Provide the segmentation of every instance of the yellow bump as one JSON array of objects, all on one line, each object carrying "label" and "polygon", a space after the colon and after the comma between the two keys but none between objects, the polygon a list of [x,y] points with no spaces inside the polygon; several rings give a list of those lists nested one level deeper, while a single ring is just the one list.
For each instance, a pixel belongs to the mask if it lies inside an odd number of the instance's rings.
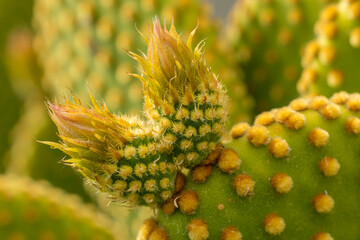
[{"label": "yellow bump", "polygon": [[307,100],[303,98],[299,98],[294,100],[289,104],[289,106],[290,108],[295,111],[303,111],[307,109],[308,109],[309,105],[309,104],[308,100]]},{"label": "yellow bump", "polygon": [[140,191],[140,190],[142,186],[142,182],[140,181],[132,181],[131,183],[130,181],[129,187],[127,191],[130,192],[136,192]]},{"label": "yellow bump", "polygon": [[346,124],[345,126],[348,132],[354,134],[360,134],[360,119],[356,117],[349,117],[347,120]]},{"label": "yellow bump", "polygon": [[329,5],[324,9],[321,11],[320,18],[323,21],[332,21],[336,19],[338,13],[337,10],[337,4],[332,4],[330,5]]},{"label": "yellow bump", "polygon": [[297,8],[294,9],[290,11],[289,12],[287,18],[290,23],[296,25],[294,24],[299,24],[302,20],[303,19],[303,15],[301,10]]},{"label": "yellow bump", "polygon": [[155,175],[156,173],[157,170],[158,172],[159,168],[159,166],[155,163],[157,162],[152,162],[154,163],[149,163],[148,166],[148,171],[151,175]]},{"label": "yellow bump", "polygon": [[164,178],[160,180],[160,184],[161,188],[165,189],[169,187],[170,185],[170,180],[168,178]]},{"label": "yellow bump", "polygon": [[336,93],[330,98],[331,102],[332,102],[336,104],[345,104],[349,98],[349,94],[346,92],[343,91]]},{"label": "yellow bump", "polygon": [[276,214],[268,214],[263,221],[263,223],[266,232],[272,235],[277,235],[281,234],[284,230],[286,225],[284,219],[279,216]]},{"label": "yellow bump", "polygon": [[199,151],[203,151],[207,150],[208,142],[204,141],[202,142],[201,142],[197,144],[197,148]]},{"label": "yellow bump", "polygon": [[278,41],[283,45],[287,45],[292,41],[293,37],[293,35],[289,29],[284,29],[280,31],[277,37]]},{"label": "yellow bump", "polygon": [[276,191],[277,193],[284,194],[289,192],[293,187],[293,181],[291,177],[283,173],[278,173],[272,177],[270,181],[272,186]]},{"label": "yellow bump", "polygon": [[221,240],[240,240],[242,239],[242,235],[237,228],[230,226],[231,227],[224,228],[222,231],[221,236]]},{"label": "yellow bump", "polygon": [[190,152],[186,154],[186,160],[189,162],[191,162],[199,158],[199,154],[196,152]]},{"label": "yellow bump", "polygon": [[247,134],[247,137],[250,142],[251,143],[255,146],[265,145],[268,141],[270,137],[269,136],[269,131],[266,127],[262,126],[254,126],[250,128]]},{"label": "yellow bump", "polygon": [[327,78],[327,82],[330,87],[335,88],[340,87],[342,84],[344,80],[344,75],[342,71],[340,70],[332,70],[328,73]]},{"label": "yellow bump", "polygon": [[174,106],[167,101],[164,101],[163,108],[163,112],[167,115],[173,115],[175,113],[175,109]]},{"label": "yellow bump", "polygon": [[308,136],[308,139],[311,144],[317,147],[322,147],[326,146],[329,140],[329,133],[326,131],[320,128],[316,128],[312,130],[311,130]]},{"label": "yellow bump", "polygon": [[160,194],[163,200],[165,201],[169,199],[170,197],[171,199],[172,194],[170,190],[166,190],[166,191],[161,192],[161,194]]},{"label": "yellow bump", "polygon": [[288,107],[283,107],[279,109],[276,109],[275,112],[275,120],[280,123],[285,123],[286,119],[290,117],[289,116],[293,114],[295,112]]},{"label": "yellow bump", "polygon": [[305,126],[306,119],[304,115],[300,113],[296,112],[292,114],[285,120],[285,124],[287,128],[294,130],[298,130],[303,127]]},{"label": "yellow bump", "polygon": [[360,19],[360,3],[356,1],[354,1],[351,5],[349,11],[350,9],[349,14],[351,19]]},{"label": "yellow bump", "polygon": [[129,160],[130,159],[131,159],[135,156],[136,152],[136,148],[133,146],[126,146],[124,150],[124,157]]},{"label": "yellow bump", "polygon": [[152,192],[156,190],[156,180],[152,179],[148,180],[147,180],[144,185],[146,191]]},{"label": "yellow bump", "polygon": [[247,132],[250,127],[251,126],[247,123],[243,122],[239,123],[237,123],[237,124],[233,126],[230,132],[231,137],[234,139],[240,138],[241,137]]},{"label": "yellow bump", "polygon": [[332,39],[336,36],[338,28],[334,22],[320,22],[316,25],[316,29],[317,29],[319,34],[327,39]]},{"label": "yellow bump", "polygon": [[281,158],[289,156],[290,148],[286,140],[278,137],[279,138],[273,138],[270,142],[268,148],[269,152],[276,158]]},{"label": "yellow bump", "polygon": [[167,233],[166,230],[160,227],[156,227],[151,233],[148,240],[168,240],[169,238]]},{"label": "yellow bump", "polygon": [[154,202],[155,198],[155,195],[153,194],[145,194],[143,197],[144,200],[146,204],[150,204]]},{"label": "yellow bump", "polygon": [[315,209],[318,213],[329,213],[334,207],[334,201],[332,197],[328,195],[322,193],[317,195],[313,198],[312,203]]},{"label": "yellow bump", "polygon": [[218,147],[210,153],[207,157],[207,158],[200,163],[203,165],[211,165],[215,164],[218,160],[218,159],[220,156],[223,150],[223,148],[222,147]]},{"label": "yellow bump", "polygon": [[347,102],[346,101],[346,106],[352,111],[359,111],[360,109],[360,94],[351,94]]},{"label": "yellow bump", "polygon": [[323,157],[319,163],[319,167],[321,172],[326,176],[330,177],[331,176],[335,176],[338,172],[340,168],[340,164],[337,159],[326,156],[324,157]]},{"label": "yellow bump", "polygon": [[181,211],[186,214],[191,214],[195,213],[199,203],[199,199],[198,195],[195,191],[189,190],[184,190],[186,191],[182,191],[180,195],[179,201],[178,203]]},{"label": "yellow bump", "polygon": [[195,135],[197,134],[196,128],[192,126],[190,126],[185,130],[184,135],[185,137],[190,138]]},{"label": "yellow bump", "polygon": [[210,174],[211,174],[212,170],[212,166],[210,165],[205,165],[203,166],[199,166],[195,168],[194,169],[192,172],[192,177],[195,182],[200,183],[205,182],[205,181]]},{"label": "yellow bump", "polygon": [[332,46],[326,46],[322,47],[319,53],[319,59],[322,64],[327,65],[333,62],[336,56],[336,49]]},{"label": "yellow bump", "polygon": [[181,120],[185,119],[189,117],[189,111],[185,108],[181,107],[177,112],[175,116],[176,120]]},{"label": "yellow bump", "polygon": [[181,141],[180,144],[180,148],[183,150],[189,149],[193,147],[193,143],[189,140],[185,139]]},{"label": "yellow bump", "polygon": [[177,122],[173,123],[173,131],[176,133],[183,133],[185,130],[186,126],[181,122]]},{"label": "yellow bump", "polygon": [[148,240],[149,237],[151,233],[157,226],[157,224],[154,218],[150,218],[146,220],[142,223],[142,224],[138,232],[138,234],[136,240]]},{"label": "yellow bump", "polygon": [[317,55],[319,51],[319,45],[317,41],[313,40],[314,41],[311,41],[306,45],[302,59],[302,65],[304,66],[308,66],[314,59]]},{"label": "yellow bump", "polygon": [[1,209],[0,212],[0,226],[3,227],[7,225],[11,222],[12,219],[11,215],[9,211],[5,209]]},{"label": "yellow bump", "polygon": [[161,206],[162,211],[167,215],[172,215],[176,209],[176,207],[174,203],[174,199],[175,199],[174,197],[169,199]]},{"label": "yellow bump", "polygon": [[190,240],[205,240],[209,238],[209,234],[208,227],[205,221],[200,219],[193,219],[187,226],[188,235]]},{"label": "yellow bump", "polygon": [[131,166],[129,166],[125,165],[125,166],[120,167],[119,172],[119,176],[120,176],[124,179],[126,179],[131,175],[133,170]]},{"label": "yellow bump", "polygon": [[254,124],[259,125],[267,126],[274,122],[275,118],[274,120],[274,114],[271,112],[264,112],[260,114],[256,117]]},{"label": "yellow bump", "polygon": [[328,100],[325,96],[317,96],[313,98],[312,99],[309,106],[311,110],[312,109],[315,110],[319,110],[323,107],[327,105],[329,101]]},{"label": "yellow bump", "polygon": [[237,152],[232,149],[228,148],[227,148],[222,151],[218,161],[218,166],[220,169],[220,170],[229,174],[233,173],[235,171],[240,167],[241,161]]},{"label": "yellow bump", "polygon": [[242,197],[245,197],[254,195],[254,189],[255,183],[252,179],[248,174],[238,174],[236,177],[235,175],[232,185],[235,189],[238,195]]},{"label": "yellow bump", "polygon": [[175,184],[175,188],[174,192],[177,193],[181,191],[184,187],[186,183],[186,178],[184,174],[181,172],[179,170],[176,176]]},{"label": "yellow bump", "polygon": [[261,24],[264,26],[268,26],[272,24],[274,20],[274,13],[272,9],[266,9],[260,12],[260,19],[259,19]]},{"label": "yellow bump", "polygon": [[329,105],[324,106],[321,110],[321,112],[324,117],[325,118],[330,120],[335,119],[340,116],[341,112],[339,107],[336,104],[332,103],[327,104]]},{"label": "yellow bump", "polygon": [[141,178],[142,177],[145,172],[146,174],[146,165],[142,163],[138,163],[140,164],[136,164],[134,169],[135,175]]},{"label": "yellow bump", "polygon": [[318,232],[317,235],[316,233],[312,239],[313,240],[334,240],[334,238],[328,233],[322,232]]},{"label": "yellow bump", "polygon": [[224,204],[218,204],[217,209],[221,211],[222,209],[223,211],[225,207]]},{"label": "yellow bump", "polygon": [[190,116],[193,121],[195,121],[199,119],[202,119],[203,117],[203,111],[201,109],[197,108],[198,109],[193,109],[195,110],[191,111]]},{"label": "yellow bump", "polygon": [[211,130],[211,129],[210,125],[206,124],[202,124],[204,125],[200,126],[199,130],[199,134],[202,136],[203,136],[210,132]]},{"label": "yellow bump", "polygon": [[127,188],[127,183],[124,181],[120,180],[116,180],[116,181],[112,186],[115,190],[121,193]]}]

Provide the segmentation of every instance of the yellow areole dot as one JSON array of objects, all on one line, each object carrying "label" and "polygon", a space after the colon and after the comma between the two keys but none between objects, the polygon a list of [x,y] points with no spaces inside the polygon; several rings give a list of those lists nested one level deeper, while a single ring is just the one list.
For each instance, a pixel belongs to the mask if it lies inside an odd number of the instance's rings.
[{"label": "yellow areole dot", "polygon": [[142,223],[142,224],[138,232],[137,239],[140,240],[147,240],[151,233],[157,226],[157,224],[154,218],[150,218],[146,220]]},{"label": "yellow areole dot", "polygon": [[281,158],[289,156],[290,148],[288,144],[285,139],[279,138],[272,138],[268,146],[269,152],[276,158]]},{"label": "yellow areole dot", "polygon": [[322,173],[326,176],[331,177],[329,176],[334,176],[337,174],[340,169],[340,164],[337,159],[326,156],[324,157],[323,157],[319,163],[319,168]]},{"label": "yellow areole dot", "polygon": [[326,194],[322,194],[322,193],[317,195],[313,198],[312,203],[315,209],[318,213],[327,213],[331,212],[334,207],[335,202],[334,201],[332,197]]},{"label": "yellow areole dot", "polygon": [[311,144],[317,147],[322,147],[326,146],[329,140],[329,136],[328,132],[320,128],[316,128],[312,130],[311,130],[308,136],[308,139]]},{"label": "yellow areole dot", "polygon": [[293,100],[289,105],[290,108],[295,111],[303,111],[307,109],[308,109],[309,105],[309,103],[307,99],[302,98],[298,98],[298,99]]},{"label": "yellow areole dot", "polygon": [[235,189],[238,195],[242,197],[245,197],[254,195],[254,189],[255,183],[251,177],[247,174],[239,174],[235,176],[233,180],[232,185]]},{"label": "yellow areole dot", "polygon": [[359,111],[360,109],[360,94],[351,94],[349,97],[348,101],[346,102],[346,106],[352,111]]},{"label": "yellow areole dot", "polygon": [[260,114],[256,117],[254,124],[256,125],[260,125],[267,126],[274,122],[275,121],[274,117],[275,117],[273,113],[271,112],[264,112]]},{"label": "yellow areole dot", "polygon": [[331,120],[335,119],[339,117],[341,113],[340,109],[337,105],[333,103],[329,103],[329,104],[323,107],[320,111],[324,118]]},{"label": "yellow areole dot", "polygon": [[247,138],[251,144],[252,144],[255,146],[259,146],[264,145],[268,142],[270,137],[269,135],[269,131],[266,127],[259,125],[258,125],[250,128],[247,134]]},{"label": "yellow areole dot", "polygon": [[286,225],[284,219],[279,216],[280,215],[274,214],[268,214],[263,221],[263,224],[266,232],[272,235],[277,235],[281,234],[284,230]]},{"label": "yellow areole dot", "polygon": [[242,240],[242,235],[238,229],[232,226],[231,226],[223,229],[221,235],[221,240]]},{"label": "yellow areole dot", "polygon": [[193,219],[187,226],[188,235],[190,240],[205,240],[209,238],[209,234],[208,227],[205,221],[201,219]]},{"label": "yellow areole dot", "polygon": [[301,113],[296,112],[292,114],[285,120],[285,126],[290,129],[294,130],[298,130],[305,126],[306,120],[305,116]]},{"label": "yellow areole dot", "polygon": [[164,229],[160,227],[156,227],[151,233],[148,239],[149,240],[166,240],[168,239],[168,235],[165,229]]},{"label": "yellow areole dot", "polygon": [[233,126],[230,132],[231,137],[234,139],[240,138],[241,137],[246,134],[246,133],[250,127],[250,125],[248,123],[242,122],[240,123],[239,123]]},{"label": "yellow areole dot", "polygon": [[327,82],[330,87],[335,88],[340,87],[344,81],[344,76],[343,71],[339,70],[332,70],[328,73],[327,78]]},{"label": "yellow areole dot", "polygon": [[335,93],[330,99],[330,101],[336,104],[345,104],[347,101],[349,97],[349,94],[347,92],[341,91],[342,92]]},{"label": "yellow areole dot", "polygon": [[195,212],[198,207],[199,201],[199,197],[197,193],[195,191],[191,190],[185,190],[180,193],[180,197],[178,202],[180,210],[184,213],[187,214],[191,214],[195,213]]},{"label": "yellow areole dot", "polygon": [[290,176],[283,173],[278,173],[272,177],[270,181],[272,186],[276,191],[278,193],[284,194],[289,192],[293,187],[293,181],[291,177]]},{"label": "yellow areole dot", "polygon": [[348,132],[354,134],[360,134],[360,119],[356,117],[349,117],[346,122],[346,125],[345,126]]},{"label": "yellow areole dot", "polygon": [[328,233],[322,232],[318,232],[317,235],[316,233],[312,239],[313,240],[334,240],[332,236]]},{"label": "yellow areole dot", "polygon": [[237,152],[232,149],[228,148],[225,148],[221,153],[221,154],[218,160],[218,166],[220,169],[220,170],[229,174],[233,173],[235,171],[240,167],[241,161]]}]

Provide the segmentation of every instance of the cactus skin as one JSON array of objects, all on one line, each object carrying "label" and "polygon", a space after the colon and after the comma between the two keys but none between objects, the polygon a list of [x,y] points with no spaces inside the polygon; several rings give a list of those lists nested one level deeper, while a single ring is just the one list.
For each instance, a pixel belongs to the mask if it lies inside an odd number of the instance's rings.
[{"label": "cactus skin", "polygon": [[[157,216],[157,228],[154,224],[151,231],[140,231],[140,239],[260,239],[359,239],[360,233],[358,228],[360,207],[356,203],[360,196],[358,157],[358,147],[360,143],[360,94],[349,94],[341,92],[336,94],[330,99],[323,97],[316,97],[309,100],[303,99],[294,100],[289,106],[264,113],[258,116],[253,127],[243,123],[233,127],[232,136],[238,138],[227,144],[219,158],[218,163],[211,166],[212,170],[204,182],[199,183],[200,167],[195,168],[187,175],[185,189],[173,198],[173,201],[162,207]],[[171,207],[174,200],[180,208]],[[193,212],[186,212],[190,208],[195,208]],[[149,223],[141,228],[145,230]],[[198,197],[189,197],[194,194]]]},{"label": "cactus skin", "polygon": [[96,211],[89,205],[85,205],[74,195],[68,195],[59,190],[52,187],[44,182],[36,182],[32,180],[12,175],[2,175],[0,178],[0,236],[1,239],[98,239],[117,239],[115,233],[112,229],[113,225],[109,219],[101,213]]},{"label": "cactus skin", "polygon": [[[238,64],[244,69],[244,80],[248,87],[250,94],[254,96],[256,103],[255,112],[259,113],[274,107],[281,107],[297,96],[295,85],[301,73],[300,59],[300,52],[304,44],[311,39],[313,26],[318,16],[319,10],[329,1],[317,0],[290,1],[280,0],[263,1],[257,0],[246,0],[244,1],[238,1],[235,6],[227,29],[227,42],[232,47],[232,51],[236,56]],[[234,88],[229,85],[230,92],[229,93],[230,97],[237,94],[230,91]]]},{"label": "cactus skin", "polygon": [[360,53],[360,1],[349,1],[343,0],[336,4],[332,4],[327,7],[321,12],[320,17],[315,27],[316,35],[315,39],[309,42],[305,49],[302,61],[304,70],[297,86],[299,91],[302,95],[309,96],[320,95],[331,96],[335,91],[344,90],[350,92],[358,91],[360,87],[359,81],[360,77],[358,69],[358,64]]}]

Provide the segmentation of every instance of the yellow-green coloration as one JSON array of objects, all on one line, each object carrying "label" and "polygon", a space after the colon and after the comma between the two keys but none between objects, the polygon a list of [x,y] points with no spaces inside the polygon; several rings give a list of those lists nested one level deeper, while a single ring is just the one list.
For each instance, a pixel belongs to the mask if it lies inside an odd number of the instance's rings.
[{"label": "yellow-green coloration", "polygon": [[339,3],[330,5],[323,9],[319,19],[315,26],[316,38],[308,43],[305,49],[302,59],[302,64],[304,68],[302,75],[297,85],[299,92],[303,95],[308,96],[321,95],[330,96],[337,91],[342,90],[350,92],[355,92],[359,90],[360,74],[358,70],[358,63],[360,60],[360,1],[356,0],[355,1],[341,0]]},{"label": "yellow-green coloration", "polygon": [[169,30],[162,28],[159,20],[155,20],[153,29],[146,40],[148,47],[147,55],[143,58],[136,54],[130,53],[143,67],[143,76],[135,75],[144,83],[145,108],[148,118],[156,121],[158,126],[163,130],[163,141],[167,143],[173,148],[172,155],[177,165],[183,165],[188,168],[199,164],[207,155],[215,149],[225,129],[225,124],[227,120],[229,103],[222,84],[206,65],[202,49],[204,45],[202,41],[193,51],[191,45],[195,30],[190,34],[186,44],[180,37],[172,23]]},{"label": "yellow-green coloration", "polygon": [[[239,66],[242,66],[244,70],[244,79],[248,87],[250,94],[252,94],[256,102],[256,107],[255,111],[258,113],[273,107],[279,107],[285,105],[297,95],[295,86],[301,72],[300,58],[302,49],[307,41],[311,40],[313,29],[313,25],[317,19],[319,10],[330,0],[297,0],[293,1],[281,0],[269,0],[265,1],[257,0],[245,0],[243,1],[238,1],[233,10],[227,30],[227,39],[228,43],[231,47]],[[229,94],[231,98],[237,94],[232,91],[234,88],[229,85],[230,90]]]},{"label": "yellow-green coloration", "polygon": [[[125,50],[136,49],[145,50],[145,45],[137,32],[137,28],[144,32],[152,18],[157,15],[162,19],[174,19],[177,23],[183,34],[188,34],[198,22],[202,38],[206,38],[216,44],[217,24],[210,18],[209,7],[201,1],[183,0],[179,1],[149,0],[128,0],[122,1],[116,0],[94,1],[77,0],[73,1],[63,0],[37,0],[35,8],[35,27],[37,31],[36,49],[44,66],[45,74],[43,84],[56,95],[63,95],[69,88],[84,100],[88,98],[86,84],[94,91],[96,96],[103,96],[111,110],[126,112],[141,109],[142,99],[141,83],[133,78],[128,74],[135,71],[136,63],[127,56]],[[216,57],[209,56],[209,58],[216,59]]]},{"label": "yellow-green coloration", "polygon": [[25,178],[4,175],[0,177],[0,239],[105,239],[121,239],[119,233],[114,231],[114,224],[106,216],[99,212],[95,211],[93,206],[83,204],[77,196],[73,195],[67,195],[59,189],[52,188],[44,182],[38,182]]},{"label": "yellow-green coloration", "polygon": [[59,131],[59,135],[63,142],[62,144],[50,142],[44,142],[61,150],[72,157],[64,162],[66,164],[72,166],[99,188],[100,191],[108,192],[115,201],[122,201],[126,206],[147,205],[153,207],[171,197],[173,192],[176,169],[169,154],[170,147],[168,143],[159,141],[159,129],[150,122],[146,123],[136,117],[128,118],[111,114],[105,106],[99,106],[91,94],[93,108],[84,108],[78,99],[74,97],[74,103],[66,101],[64,105],[56,104],[49,104],[50,114]]},{"label": "yellow-green coloration", "polygon": [[[295,100],[287,107],[276,109],[266,113],[268,120],[271,116],[273,121],[264,121],[265,125],[256,125],[252,127],[236,126],[232,134],[237,138],[227,143],[216,164],[212,165],[212,171],[205,182],[195,182],[191,171],[188,175],[185,188],[175,200],[174,206],[178,206],[183,193],[190,191],[197,196],[198,204],[192,213],[184,213],[178,209],[174,213],[167,215],[160,211],[157,218],[158,226],[166,230],[169,239],[185,240],[206,239],[340,239],[356,240],[360,238],[358,226],[360,219],[360,207],[357,203],[360,198],[360,186],[359,182],[360,168],[358,163],[360,138],[359,132],[360,126],[360,93],[350,94],[341,92],[334,95],[329,99],[322,97]],[[224,172],[220,164],[221,158],[232,158],[235,163],[241,162],[240,168],[232,173]],[[232,229],[235,238],[226,238],[225,229]],[[256,133],[251,131],[257,126]],[[330,108],[335,111],[324,110]],[[234,149],[238,155],[232,153]],[[256,119],[265,119],[260,116]]]}]

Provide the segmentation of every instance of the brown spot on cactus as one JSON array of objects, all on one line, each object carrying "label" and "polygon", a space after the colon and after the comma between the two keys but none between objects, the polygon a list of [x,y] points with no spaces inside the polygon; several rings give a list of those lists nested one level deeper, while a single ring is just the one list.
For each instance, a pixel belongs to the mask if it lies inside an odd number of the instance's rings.
[{"label": "brown spot on cactus", "polygon": [[321,193],[321,194],[316,195],[313,199],[312,202],[314,209],[319,213],[327,213],[331,212],[334,207],[335,202],[334,201],[332,197],[326,194]]},{"label": "brown spot on cactus", "polygon": [[222,231],[221,236],[221,240],[240,240],[242,239],[242,235],[238,229],[234,227],[230,226],[231,227],[224,228]]},{"label": "brown spot on cactus", "polygon": [[191,240],[205,240],[209,238],[209,234],[208,227],[205,221],[200,219],[193,219],[187,226],[188,235],[190,239]]},{"label": "brown spot on cactus", "polygon": [[254,195],[254,191],[255,183],[251,177],[247,174],[239,174],[234,177],[232,185],[235,189],[237,194],[241,197],[245,197]]},{"label": "brown spot on cactus", "polygon": [[324,175],[329,177],[334,176],[337,174],[340,169],[340,164],[337,159],[326,156],[324,157],[323,157],[319,163],[319,168],[320,170]]},{"label": "brown spot on cactus", "polygon": [[346,122],[346,125],[345,126],[347,131],[352,134],[360,134],[360,119],[356,117],[349,117]]},{"label": "brown spot on cactus", "polygon": [[334,240],[334,239],[329,233],[323,232],[318,232],[317,235],[316,233],[312,239],[313,240]]},{"label": "brown spot on cactus", "polygon": [[160,227],[156,227],[151,233],[148,240],[169,240],[168,235],[165,229]]},{"label": "brown spot on cactus", "polygon": [[293,187],[293,181],[291,177],[283,173],[278,173],[272,177],[270,181],[271,184],[277,193],[284,194],[289,192]]},{"label": "brown spot on cactus", "polygon": [[254,126],[250,128],[247,134],[247,138],[250,142],[252,144],[255,146],[259,146],[264,145],[268,142],[269,138],[269,131],[266,127],[259,125],[261,126]]},{"label": "brown spot on cactus", "polygon": [[198,194],[194,191],[190,190],[185,190],[181,192],[180,195],[178,203],[181,211],[186,214],[191,214],[195,213],[196,209],[198,208],[199,200]]},{"label": "brown spot on cactus", "polygon": [[161,207],[162,211],[167,215],[172,215],[173,213],[176,209],[176,207],[174,201],[176,201],[176,197],[177,197],[175,194],[174,196],[166,201]]},{"label": "brown spot on cactus", "polygon": [[199,166],[194,168],[192,172],[192,177],[195,182],[200,183],[205,182],[205,181],[209,175],[210,175],[212,170],[212,166],[210,165],[206,165],[202,166]]},{"label": "brown spot on cactus", "polygon": [[175,181],[175,188],[174,192],[177,193],[181,191],[184,187],[186,182],[186,178],[184,174],[180,171],[178,171]]},{"label": "brown spot on cactus", "polygon": [[230,132],[231,137],[234,139],[240,138],[241,137],[246,134],[246,133],[250,127],[251,126],[247,123],[246,123],[240,122],[242,123],[239,123],[233,126]]},{"label": "brown spot on cactus", "polygon": [[218,204],[217,209],[221,211],[224,210],[225,206],[224,204]]},{"label": "brown spot on cactus", "polygon": [[277,235],[281,234],[284,230],[286,225],[284,219],[279,216],[280,215],[274,214],[268,214],[263,221],[263,224],[266,232],[272,235]]},{"label": "brown spot on cactus", "polygon": [[283,139],[278,137],[271,139],[271,140],[268,146],[269,152],[276,158],[281,158],[289,156],[290,148],[288,144],[285,139]]},{"label": "brown spot on cactus", "polygon": [[220,156],[223,150],[222,146],[218,145],[220,146],[215,147],[217,148],[209,154],[206,159],[201,162],[202,165],[211,165],[215,164],[218,160],[218,159]]},{"label": "brown spot on cactus", "polygon": [[241,161],[237,152],[236,153],[233,149],[227,148],[223,150],[220,156],[218,161],[218,165],[221,171],[225,172],[229,174],[233,173],[235,171],[240,167]]},{"label": "brown spot on cactus", "polygon": [[308,139],[311,144],[317,147],[322,147],[326,146],[329,140],[329,136],[328,132],[320,128],[316,128],[312,130],[311,130],[308,136]]},{"label": "brown spot on cactus", "polygon": [[275,118],[274,120],[274,115],[270,112],[266,112],[259,114],[256,118],[254,124],[256,125],[260,125],[267,126],[274,122]]}]

